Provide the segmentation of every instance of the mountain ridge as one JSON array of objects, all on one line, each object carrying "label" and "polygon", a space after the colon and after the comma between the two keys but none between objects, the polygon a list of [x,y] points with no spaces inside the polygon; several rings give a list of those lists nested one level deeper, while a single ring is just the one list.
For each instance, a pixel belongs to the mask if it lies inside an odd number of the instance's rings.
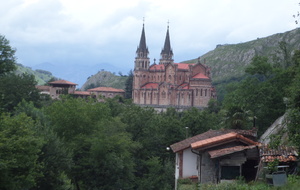
[{"label": "mountain ridge", "polygon": [[[280,42],[284,41],[290,50],[300,49],[300,29],[298,28],[293,30],[282,33],[273,34],[273,35],[262,38],[258,38],[250,41],[236,44],[231,44],[217,45],[215,49],[203,54],[200,58],[203,62],[211,68],[212,76],[212,81],[216,82],[228,79],[232,77],[238,77],[243,75],[245,69],[251,62],[251,61],[254,56],[267,56],[270,60],[274,55],[281,56],[278,55],[279,45]],[[182,62],[189,63],[193,63],[197,62],[197,58]]]}]

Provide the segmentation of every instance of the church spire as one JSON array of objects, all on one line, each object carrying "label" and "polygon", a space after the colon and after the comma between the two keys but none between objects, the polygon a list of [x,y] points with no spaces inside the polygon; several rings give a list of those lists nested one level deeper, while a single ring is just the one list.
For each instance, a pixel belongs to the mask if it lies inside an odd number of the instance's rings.
[{"label": "church spire", "polygon": [[169,29],[169,21],[168,24],[166,36],[163,49],[162,48],[161,55],[160,64],[164,64],[172,62],[173,64],[173,53],[170,42]]},{"label": "church spire", "polygon": [[145,54],[145,56],[147,56],[149,52],[148,51],[147,45],[146,44],[146,40],[144,26],[144,22],[143,25],[142,32],[139,45],[137,49],[137,53],[136,51],[137,54],[138,52],[141,53]]},{"label": "church spire", "polygon": [[150,62],[148,56],[149,53],[148,48],[146,44],[146,38],[145,34],[144,23],[143,24],[142,31],[139,46],[137,48],[136,52],[135,65],[135,69],[148,69]]}]

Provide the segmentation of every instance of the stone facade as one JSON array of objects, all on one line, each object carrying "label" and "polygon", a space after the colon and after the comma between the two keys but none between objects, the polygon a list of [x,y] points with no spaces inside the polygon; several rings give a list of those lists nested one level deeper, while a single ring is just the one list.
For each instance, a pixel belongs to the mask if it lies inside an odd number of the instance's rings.
[{"label": "stone facade", "polygon": [[170,45],[169,28],[168,28],[164,45],[158,65],[155,62],[150,66],[150,60],[148,56],[149,52],[146,43],[145,31],[143,26],[140,42],[136,52],[134,72],[133,93],[133,102],[140,105],[151,106],[157,108],[175,107],[182,109],[190,107],[196,107],[200,108],[207,107],[208,103],[211,98],[216,98],[216,92],[211,82],[211,73],[209,67],[201,63],[199,58],[198,63],[191,64],[183,63],[174,63],[173,56],[173,52]]}]

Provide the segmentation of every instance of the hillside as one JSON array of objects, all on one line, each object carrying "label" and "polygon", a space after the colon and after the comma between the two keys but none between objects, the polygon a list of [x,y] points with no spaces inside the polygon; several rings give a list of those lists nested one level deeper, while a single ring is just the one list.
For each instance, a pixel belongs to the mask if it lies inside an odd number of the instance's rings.
[{"label": "hillside", "polygon": [[121,89],[125,89],[125,82],[127,78],[127,76],[118,76],[108,71],[100,71],[94,75],[90,76],[88,79],[81,88],[82,91],[89,89],[97,87],[111,87]]},{"label": "hillside", "polygon": [[34,70],[33,71],[30,67],[26,67],[20,64],[17,64],[17,70],[15,72],[18,74],[26,73],[34,75],[36,80],[38,84],[38,85],[42,85],[46,83],[52,78],[54,77],[51,72],[43,70],[38,69]]},{"label": "hillside", "polygon": [[[247,42],[235,44],[231,44],[217,45],[215,49],[201,56],[201,61],[207,65],[211,67],[212,74],[212,78],[214,83],[222,83],[227,80],[236,78],[241,77],[244,73],[245,68],[249,65],[253,57],[258,55],[261,56],[267,56],[271,61],[274,55],[279,56],[278,52],[280,48],[279,47],[279,43],[283,41],[287,43],[287,47],[289,50],[300,49],[300,29],[295,29],[287,32],[275,34],[267,37],[261,38]],[[109,86],[124,89],[125,79],[126,77],[117,76],[109,72],[105,71],[101,71],[96,74],[89,77],[85,84],[81,88],[83,91],[86,87]],[[187,63],[196,63],[198,58],[197,58],[183,62]],[[216,87],[220,92],[222,87]]]},{"label": "hillside", "polygon": [[[292,50],[300,48],[300,28],[288,32],[275,34],[264,38],[260,38],[248,42],[236,44],[231,44],[219,45],[213,50],[201,56],[201,60],[207,65],[211,67],[212,74],[214,82],[219,82],[233,77],[237,77],[241,76],[244,72],[245,67],[250,63],[253,57],[257,55],[262,56],[268,56],[271,60],[273,55],[278,55],[277,51],[279,50],[279,42],[284,41],[288,44],[288,49]],[[197,58],[184,62],[189,63],[193,63],[197,62]]]}]

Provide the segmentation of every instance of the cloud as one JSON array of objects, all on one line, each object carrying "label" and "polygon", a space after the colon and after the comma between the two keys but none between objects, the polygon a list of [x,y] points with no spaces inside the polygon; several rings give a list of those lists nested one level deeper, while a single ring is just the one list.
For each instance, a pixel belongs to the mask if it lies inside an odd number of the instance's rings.
[{"label": "cloud", "polygon": [[169,20],[171,43],[175,56],[175,61],[181,61],[195,58],[213,49],[218,44],[243,42],[270,35],[279,32],[283,32],[296,28],[292,15],[296,13],[299,7],[297,0],[268,0],[264,1],[256,0],[216,0],[212,1],[202,0],[108,0],[13,0],[1,2],[0,13],[0,24],[1,32],[10,40],[12,45],[18,49],[17,56],[23,64],[33,65],[47,61],[62,64],[80,63],[85,64],[96,64],[100,62],[110,62],[116,65],[133,64],[136,48],[139,42],[144,16],[147,42],[150,53],[151,63],[154,58],[159,59],[161,49],[164,42],[167,26]]}]

